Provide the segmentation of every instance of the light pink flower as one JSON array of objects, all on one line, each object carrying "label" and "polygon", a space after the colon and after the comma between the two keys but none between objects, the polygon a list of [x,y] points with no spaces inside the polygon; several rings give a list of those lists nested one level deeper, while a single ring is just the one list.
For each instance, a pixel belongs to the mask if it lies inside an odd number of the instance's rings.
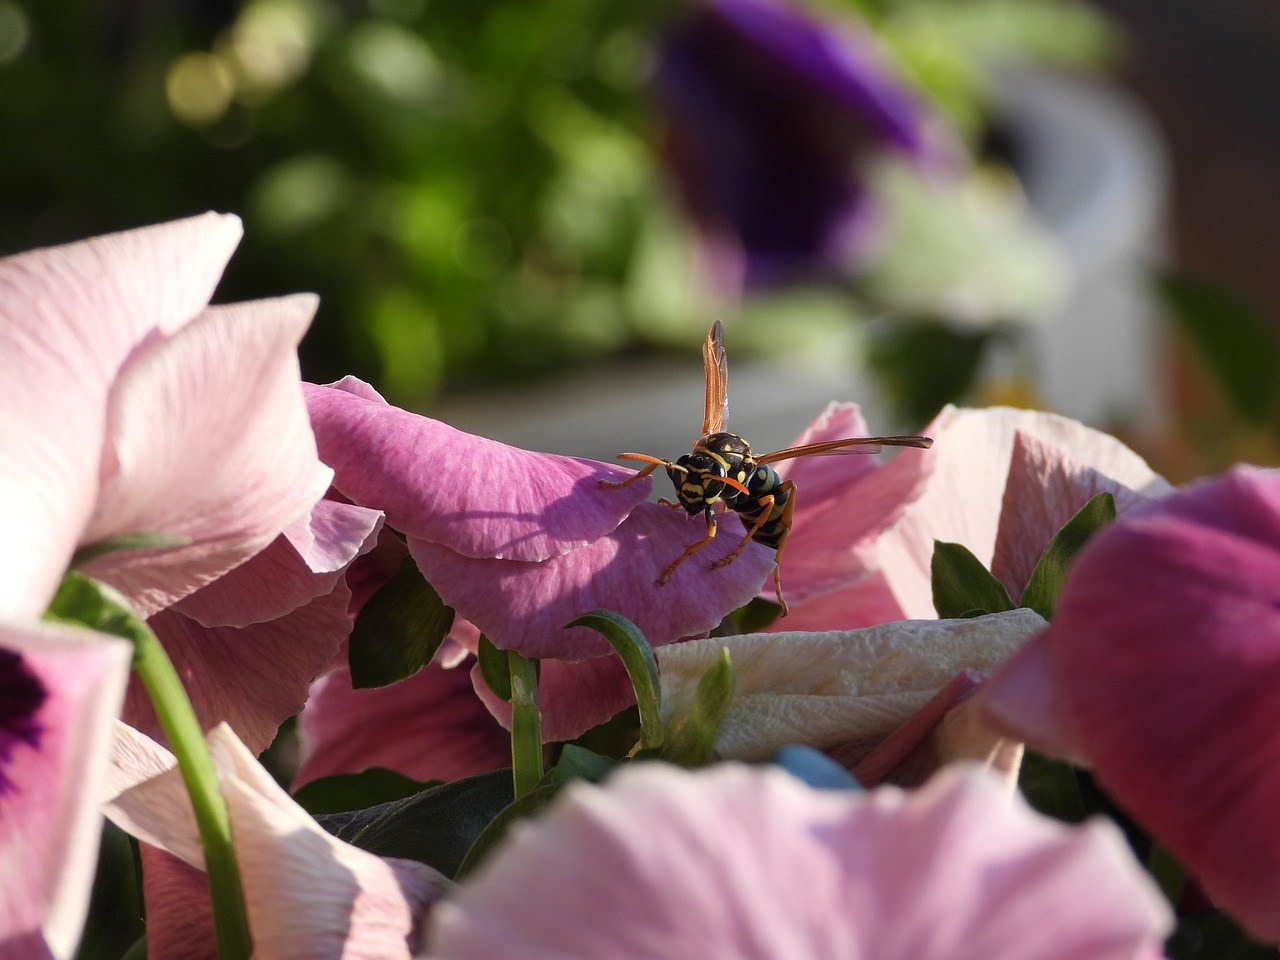
[{"label": "light pink flower", "polygon": [[[417,950],[422,920],[432,904],[448,886],[448,880],[427,865],[415,861],[380,858],[330,836],[277,785],[226,725],[211,730],[207,738],[230,814],[255,956],[261,960],[318,960],[361,957],[410,958]],[[158,921],[149,927],[149,956],[161,960],[209,957],[213,938],[208,914],[207,887],[197,883],[191,869],[203,869],[203,856],[186,792],[177,771],[163,750],[122,725],[117,728],[116,772],[123,782],[137,781],[108,805],[108,815],[123,828],[155,848],[145,858],[148,913]],[[162,851],[177,859],[177,863],[157,855]],[[156,767],[170,768],[155,776]]]},{"label": "light pink flower", "polygon": [[62,959],[74,955],[88,906],[102,822],[100,804],[106,797],[111,725],[120,708],[133,650],[126,642],[85,631],[38,622],[21,625],[0,623],[0,865],[0,955],[35,959],[47,957]]},{"label": "light pink flower", "polygon": [[1027,646],[998,672],[984,696],[989,711],[1035,746],[1093,764],[1099,782],[1126,810],[1170,848],[1217,902],[1235,914],[1256,938],[1280,941],[1280,718],[1280,486],[1280,472],[1239,467],[1218,478],[1195,485],[1100,532],[1086,545],[1066,579],[1050,630]]},{"label": "light pink flower", "polygon": [[[798,484],[795,524],[782,564],[792,615],[772,629],[801,630],[845,629],[893,620],[936,617],[932,601],[930,564],[935,540],[961,543],[996,574],[1016,601],[1044,547],[1061,526],[1093,495],[1105,491],[1115,494],[1119,513],[1168,491],[1170,487],[1135,454],[1113,438],[1054,414],[1001,408],[967,410],[948,407],[919,432],[935,439],[931,450],[903,449],[881,466],[869,458],[813,457],[786,464],[786,475]],[[803,443],[867,433],[856,406],[832,405],[797,442]]]},{"label": "light pink flower", "polygon": [[699,958],[872,957],[878,960],[1068,960],[1132,960],[1161,957],[1161,938],[1170,926],[1169,911],[1112,824],[1100,821],[1073,828],[1038,816],[997,781],[968,768],[947,768],[916,793],[883,787],[869,794],[812,790],[778,769],[727,765],[690,772],[652,763],[626,769],[601,786],[571,786],[545,816],[517,828],[504,847],[431,916],[430,955],[439,960],[586,960]]}]

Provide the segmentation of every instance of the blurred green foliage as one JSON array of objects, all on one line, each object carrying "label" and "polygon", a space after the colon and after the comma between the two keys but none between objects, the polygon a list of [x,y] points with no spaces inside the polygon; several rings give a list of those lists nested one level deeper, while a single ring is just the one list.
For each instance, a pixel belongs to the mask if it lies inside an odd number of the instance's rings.
[{"label": "blurred green foliage", "polygon": [[[322,295],[320,312],[302,350],[305,375],[323,381],[351,372],[374,381],[397,403],[420,406],[445,385],[508,381],[643,344],[696,344],[710,314],[712,294],[698,287],[692,237],[664,186],[660,170],[661,128],[647,93],[658,37],[683,3],[624,4],[571,0],[445,4],[428,0],[151,0],[0,0],[0,254],[216,209],[240,214],[247,232],[217,296],[233,301],[310,289]],[[962,128],[973,136],[982,107],[983,57],[1022,49],[1044,59],[1044,37],[1055,40],[1053,60],[1096,60],[1110,49],[1110,36],[1088,9],[1067,0],[987,0],[966,4],[926,0],[846,0],[825,6],[863,12]],[[845,289],[823,294],[846,319],[861,314]]]}]

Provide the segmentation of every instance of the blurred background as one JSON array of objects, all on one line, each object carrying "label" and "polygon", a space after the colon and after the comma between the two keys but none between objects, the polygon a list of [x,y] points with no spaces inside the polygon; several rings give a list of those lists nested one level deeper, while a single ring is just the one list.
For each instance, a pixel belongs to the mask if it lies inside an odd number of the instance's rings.
[{"label": "blurred background", "polygon": [[302,349],[304,376],[322,383],[353,372],[395,402],[511,443],[606,459],[623,448],[676,456],[701,422],[700,344],[713,317],[725,320],[731,362],[731,424],[760,450],[784,446],[832,399],[860,401],[874,432],[918,430],[944,402],[1021,404],[1053,409],[1119,433],[1177,481],[1242,459],[1276,463],[1280,223],[1280,8],[1271,0],[808,0],[444,3],[432,0],[0,0],[0,254],[217,209],[241,215],[247,233],[217,294],[225,302],[313,289],[323,304]]}]

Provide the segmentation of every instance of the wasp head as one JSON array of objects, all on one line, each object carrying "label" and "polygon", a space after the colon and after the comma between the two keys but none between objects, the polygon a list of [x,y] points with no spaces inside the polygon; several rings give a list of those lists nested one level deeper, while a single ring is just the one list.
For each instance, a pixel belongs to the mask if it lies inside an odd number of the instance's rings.
[{"label": "wasp head", "polygon": [[675,464],[666,468],[673,484],[679,502],[691,516],[707,511],[720,497],[725,487],[722,478],[726,475],[724,463],[706,453],[696,452],[679,458]]}]

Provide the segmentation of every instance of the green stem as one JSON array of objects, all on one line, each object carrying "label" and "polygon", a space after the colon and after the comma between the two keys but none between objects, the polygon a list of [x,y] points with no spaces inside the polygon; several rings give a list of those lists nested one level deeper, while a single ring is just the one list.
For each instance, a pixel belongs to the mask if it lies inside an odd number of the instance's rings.
[{"label": "green stem", "polygon": [[225,801],[218,788],[218,776],[201,728],[182,683],[162,645],[149,629],[134,632],[135,653],[134,667],[146,689],[177,762],[190,797],[201,838],[209,883],[219,960],[247,960],[251,952],[251,943],[238,866],[232,841],[230,816]]},{"label": "green stem", "polygon": [[511,690],[512,724],[511,730],[514,795],[517,800],[537,787],[543,775],[541,721],[537,698],[537,665],[535,661],[524,658],[514,651],[507,651]]}]

